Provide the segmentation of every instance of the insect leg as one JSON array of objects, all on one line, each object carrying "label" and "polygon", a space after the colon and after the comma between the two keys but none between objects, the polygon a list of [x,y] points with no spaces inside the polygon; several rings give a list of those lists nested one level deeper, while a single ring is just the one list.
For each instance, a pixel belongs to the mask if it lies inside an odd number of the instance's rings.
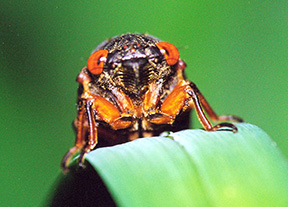
[{"label": "insect leg", "polygon": [[218,116],[214,111],[205,98],[198,89],[195,84],[191,83],[190,85],[196,92],[197,90],[197,96],[198,96],[201,103],[203,107],[207,113],[207,114],[211,119],[213,121],[228,121],[243,122],[243,119],[239,117],[232,115],[224,115]]},{"label": "insect leg", "polygon": [[70,149],[63,158],[61,163],[61,167],[62,167],[64,173],[68,171],[68,166],[72,157],[80,151],[84,147],[85,143],[85,128],[84,124],[86,120],[86,118],[85,109],[83,105],[78,109],[77,119],[75,120],[76,124],[76,139],[74,147],[70,148]]},{"label": "insect leg", "polygon": [[95,117],[92,110],[93,101],[92,100],[88,100],[85,107],[87,115],[88,121],[88,131],[89,129],[88,141],[86,141],[86,144],[82,150],[80,154],[78,162],[79,162],[79,166],[83,167],[84,158],[85,154],[89,152],[94,149],[98,141],[97,130],[97,126],[96,122]]},{"label": "insect leg", "polygon": [[[234,125],[230,123],[221,123],[214,126],[213,126],[207,118],[202,108],[203,105],[203,107],[207,113],[209,117],[211,117],[212,120],[219,121],[225,120],[234,121],[234,116],[217,116],[217,115],[208,103],[204,97],[194,83],[191,82],[188,89],[186,89],[187,93],[189,94],[192,99],[196,112],[198,118],[205,130],[209,131],[213,131],[217,130],[221,128],[230,128],[233,132],[237,132],[237,127]],[[239,117],[236,121],[241,120]]]}]

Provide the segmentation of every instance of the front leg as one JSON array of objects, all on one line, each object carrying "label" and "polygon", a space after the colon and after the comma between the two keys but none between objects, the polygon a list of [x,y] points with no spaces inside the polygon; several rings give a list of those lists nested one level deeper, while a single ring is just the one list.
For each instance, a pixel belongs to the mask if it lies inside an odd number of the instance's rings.
[{"label": "front leg", "polygon": [[173,122],[178,114],[182,111],[190,110],[194,107],[196,111],[197,116],[204,129],[208,131],[214,131],[223,128],[230,128],[233,132],[237,132],[237,127],[230,123],[221,123],[214,126],[212,125],[206,116],[203,109],[204,108],[208,115],[214,121],[236,121],[240,122],[243,120],[235,116],[218,116],[213,110],[198,89],[195,84],[189,81],[181,80],[175,87],[172,91],[167,97],[162,104],[158,113],[154,113],[152,117],[149,121],[156,124],[168,124]]},{"label": "front leg", "polygon": [[83,166],[84,158],[85,154],[89,152],[94,149],[98,141],[97,131],[98,125],[98,121],[103,121],[109,124],[115,130],[119,129],[128,128],[132,124],[132,120],[127,119],[127,115],[120,112],[113,104],[102,97],[88,92],[86,92],[81,95],[83,105],[80,106],[78,110],[78,115],[76,120],[77,124],[77,133],[76,137],[75,146],[71,148],[68,152],[64,157],[62,161],[62,167],[64,172],[67,171],[67,168],[72,157],[80,151],[79,161],[79,166]]},{"label": "front leg", "polygon": [[114,94],[115,98],[118,108],[110,102],[104,98],[98,95],[93,94],[90,92],[89,85],[92,81],[91,77],[87,74],[87,67],[84,67],[78,75],[76,80],[81,84],[82,90],[79,91],[78,98],[79,101],[78,106],[78,112],[76,120],[74,122],[76,130],[76,139],[75,144],[66,154],[62,160],[61,164],[62,170],[67,172],[70,161],[76,154],[80,152],[79,165],[81,166],[84,160],[84,157],[86,153],[94,149],[98,141],[98,135],[97,131],[98,125],[98,121],[103,121],[109,124],[114,130],[120,129],[127,128],[131,125],[134,118],[134,107],[129,97],[122,92],[114,88],[111,92]]},{"label": "front leg", "polygon": [[229,123],[221,123],[214,126],[213,126],[207,118],[202,107],[204,108],[210,118],[214,121],[233,121],[242,122],[244,121],[240,118],[232,115],[226,115],[218,116],[211,107],[206,100],[194,83],[190,82],[189,87],[185,88],[185,90],[187,93],[191,98],[190,104],[192,102],[194,107],[196,111],[197,116],[204,129],[208,131],[214,131],[223,128],[230,128],[234,133],[238,131],[237,127],[233,124]]},{"label": "front leg", "polygon": [[144,117],[150,122],[156,124],[172,124],[174,121],[174,117],[169,114],[166,114],[161,111],[159,111],[159,106],[158,108],[159,102],[159,97],[160,91],[162,87],[162,82],[157,82],[159,83],[151,83],[149,86],[148,90],[145,94],[143,102],[143,108],[142,110],[144,114]]},{"label": "front leg", "polygon": [[83,105],[81,101],[81,105],[80,103],[78,109],[77,117],[74,122],[74,126],[76,130],[76,136],[75,145],[71,148],[69,150],[65,155],[62,160],[61,162],[61,166],[63,170],[64,174],[68,172],[68,166],[70,162],[71,158],[72,158],[78,153],[82,150],[86,143],[85,136],[86,138],[86,132],[88,128],[87,123],[87,119],[86,112],[84,104]]},{"label": "front leg", "polygon": [[[92,109],[93,103],[93,99],[88,101],[87,102],[85,108],[88,121],[88,139],[83,147],[78,160],[79,166],[82,167],[83,165],[84,159],[84,155],[94,149],[96,145],[98,142],[98,136],[97,131],[98,123],[96,123],[95,116],[93,113]],[[80,130],[79,128],[78,130]],[[78,140],[78,137],[77,138]]]}]

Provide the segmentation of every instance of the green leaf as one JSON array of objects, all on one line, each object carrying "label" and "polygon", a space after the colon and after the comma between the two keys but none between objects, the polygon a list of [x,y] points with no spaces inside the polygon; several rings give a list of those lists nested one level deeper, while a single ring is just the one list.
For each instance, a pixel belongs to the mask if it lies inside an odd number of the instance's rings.
[{"label": "green leaf", "polygon": [[240,207],[251,206],[255,207],[272,206],[288,206],[288,164],[276,145],[265,132],[253,125],[243,123],[237,125],[239,132],[235,133],[228,131],[207,132],[203,130],[186,130],[170,134],[152,138],[142,138],[131,142],[116,146],[97,149],[87,154],[86,159],[92,165],[104,182],[113,199],[118,206],[218,206]]}]

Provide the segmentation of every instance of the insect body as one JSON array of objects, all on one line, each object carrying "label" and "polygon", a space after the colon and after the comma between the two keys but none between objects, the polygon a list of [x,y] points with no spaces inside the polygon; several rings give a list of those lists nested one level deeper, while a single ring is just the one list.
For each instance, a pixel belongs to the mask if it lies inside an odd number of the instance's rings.
[{"label": "insect body", "polygon": [[62,164],[63,169],[66,170],[70,160],[76,153],[80,152],[79,165],[82,165],[86,153],[92,150],[97,146],[106,146],[129,141],[139,137],[145,137],[153,135],[158,135],[165,130],[175,131],[189,127],[189,111],[194,108],[198,118],[205,130],[210,131],[214,131],[224,127],[236,132],[238,128],[230,123],[221,123],[213,126],[207,118],[204,112],[204,109],[212,121],[243,121],[239,118],[234,116],[219,116],[215,113],[194,83],[184,78],[184,71],[186,64],[179,57],[179,53],[176,47],[169,43],[161,41],[154,37],[140,34],[125,34],[105,41],[98,46],[88,60],[87,66],[83,68],[77,78],[79,83],[78,96],[78,113],[74,123],[76,130],[76,139],[75,146],[70,149],[63,159]]}]

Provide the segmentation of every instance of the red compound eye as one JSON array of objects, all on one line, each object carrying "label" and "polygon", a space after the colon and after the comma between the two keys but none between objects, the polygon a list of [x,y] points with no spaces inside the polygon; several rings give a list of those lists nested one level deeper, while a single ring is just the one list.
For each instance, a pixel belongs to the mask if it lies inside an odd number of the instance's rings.
[{"label": "red compound eye", "polygon": [[87,64],[88,69],[92,74],[96,75],[100,74],[103,70],[104,63],[106,62],[106,58],[108,54],[108,51],[106,50],[99,50],[95,52],[89,57]]},{"label": "red compound eye", "polygon": [[178,50],[175,46],[170,43],[166,42],[160,42],[155,45],[160,49],[160,51],[164,56],[168,65],[174,65],[178,62],[179,58],[179,54]]}]

